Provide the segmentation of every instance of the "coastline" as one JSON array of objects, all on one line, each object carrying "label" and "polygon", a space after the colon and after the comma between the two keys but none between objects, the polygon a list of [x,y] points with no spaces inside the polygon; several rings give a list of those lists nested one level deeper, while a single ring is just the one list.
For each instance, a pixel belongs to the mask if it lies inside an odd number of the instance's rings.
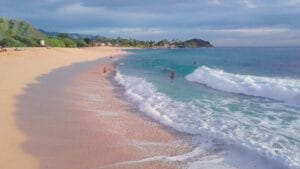
[{"label": "coastline", "polygon": [[0,122],[1,126],[0,131],[0,168],[6,169],[17,168],[39,168],[39,161],[29,154],[22,150],[21,144],[29,138],[20,129],[17,124],[16,117],[17,105],[17,97],[24,94],[27,85],[37,83],[36,78],[44,74],[46,74],[60,67],[67,66],[75,63],[94,60],[107,56],[126,54],[119,48],[84,48],[80,49],[70,48],[24,48],[24,51],[13,51],[13,49],[9,49],[9,51],[0,54],[0,73],[1,77],[0,86],[1,97],[0,102]]},{"label": "coastline", "polygon": [[[140,113],[134,106],[125,100],[122,87],[117,85],[112,79],[115,72],[115,66],[104,61],[103,56],[120,55],[126,54],[119,49],[105,49],[109,51],[100,56],[90,56],[84,59],[78,56],[81,63],[71,64],[76,62],[67,56],[68,64],[54,64],[58,68],[53,68],[47,72],[37,74],[31,82],[23,83],[17,94],[11,96],[14,101],[10,108],[14,110],[1,116],[12,119],[10,124],[6,124],[10,129],[5,131],[8,136],[3,132],[1,146],[9,146],[1,152],[0,164],[1,168],[107,168],[179,168],[178,164],[163,159],[167,157],[185,153],[191,147],[176,138],[175,133],[169,130]],[[107,72],[103,75],[103,65],[105,65]],[[100,52],[104,49],[91,49]],[[8,98],[8,93],[1,92]],[[14,137],[13,144],[10,138]],[[65,52],[62,48],[53,50],[61,50]],[[27,60],[24,53],[23,59]],[[2,84],[2,89],[6,86]]]},{"label": "coastline", "polygon": [[114,76],[117,77],[116,70],[115,57],[127,55],[121,48],[94,48],[70,49],[54,48],[50,49],[42,48],[28,48],[24,51],[13,51],[7,56],[0,55],[0,71],[2,79],[0,85],[0,93],[5,99],[0,100],[1,119],[0,139],[0,168],[9,169],[19,168],[30,169],[40,168],[44,169],[63,169],[67,168],[78,169],[86,168],[90,169],[111,168],[196,168],[200,166],[204,168],[224,168],[231,169],[243,167],[244,168],[286,168],[282,163],[274,161],[260,154],[254,154],[246,148],[216,139],[212,140],[204,134],[191,135],[179,132],[161,124],[139,111],[140,107],[134,103],[124,95],[125,89]]}]

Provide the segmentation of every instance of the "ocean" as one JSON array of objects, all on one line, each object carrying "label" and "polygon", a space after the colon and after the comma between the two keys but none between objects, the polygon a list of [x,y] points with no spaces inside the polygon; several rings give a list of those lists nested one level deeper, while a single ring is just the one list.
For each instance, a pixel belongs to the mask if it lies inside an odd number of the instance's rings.
[{"label": "ocean", "polygon": [[[132,54],[119,60],[117,71],[114,79],[120,83],[125,89],[125,94],[128,99],[139,107],[140,111],[160,123],[181,132],[194,136],[196,147],[192,154],[202,154],[200,159],[188,163],[188,168],[206,168],[228,168],[232,167],[245,169],[256,168],[274,169],[278,168],[300,168],[300,48],[294,47],[216,47],[214,48],[186,49],[157,49],[129,50]],[[173,80],[169,77],[173,71],[176,76]],[[212,160],[214,155],[221,161]],[[205,156],[210,156],[209,160],[203,160]]]}]

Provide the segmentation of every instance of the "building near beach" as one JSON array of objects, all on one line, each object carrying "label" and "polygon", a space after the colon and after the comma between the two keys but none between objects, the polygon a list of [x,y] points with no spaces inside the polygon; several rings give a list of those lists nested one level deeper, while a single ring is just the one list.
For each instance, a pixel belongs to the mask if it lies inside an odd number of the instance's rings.
[{"label": "building near beach", "polygon": [[45,40],[40,40],[40,46],[45,46]]}]

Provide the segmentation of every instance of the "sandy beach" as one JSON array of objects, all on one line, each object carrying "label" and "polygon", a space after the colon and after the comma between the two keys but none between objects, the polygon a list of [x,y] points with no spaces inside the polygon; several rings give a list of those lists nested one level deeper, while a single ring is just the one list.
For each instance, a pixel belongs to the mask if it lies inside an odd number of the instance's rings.
[{"label": "sandy beach", "polygon": [[0,121],[1,126],[0,131],[0,169],[18,169],[51,168],[55,169],[78,168],[172,168],[179,167],[174,163],[153,159],[151,157],[179,155],[188,149],[188,145],[179,144],[172,132],[139,113],[134,106],[124,100],[121,87],[114,83],[112,79],[114,72],[114,64],[108,56],[119,56],[127,53],[118,48],[94,48],[72,49],[53,48],[49,49],[43,48],[27,48],[23,51],[11,51],[0,54],[0,71],[1,75],[0,92],[1,96],[0,103],[1,114]]}]

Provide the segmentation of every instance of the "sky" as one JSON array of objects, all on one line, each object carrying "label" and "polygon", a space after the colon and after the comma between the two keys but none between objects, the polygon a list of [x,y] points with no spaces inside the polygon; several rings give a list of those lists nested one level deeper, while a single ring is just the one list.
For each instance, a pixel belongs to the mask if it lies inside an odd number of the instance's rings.
[{"label": "sky", "polygon": [[25,20],[38,28],[48,31],[89,34],[100,35],[114,38],[115,37],[134,38],[142,40],[177,39],[185,40],[192,38],[200,38],[209,41],[216,46],[300,46],[300,0],[0,0],[0,16],[8,18]]}]

